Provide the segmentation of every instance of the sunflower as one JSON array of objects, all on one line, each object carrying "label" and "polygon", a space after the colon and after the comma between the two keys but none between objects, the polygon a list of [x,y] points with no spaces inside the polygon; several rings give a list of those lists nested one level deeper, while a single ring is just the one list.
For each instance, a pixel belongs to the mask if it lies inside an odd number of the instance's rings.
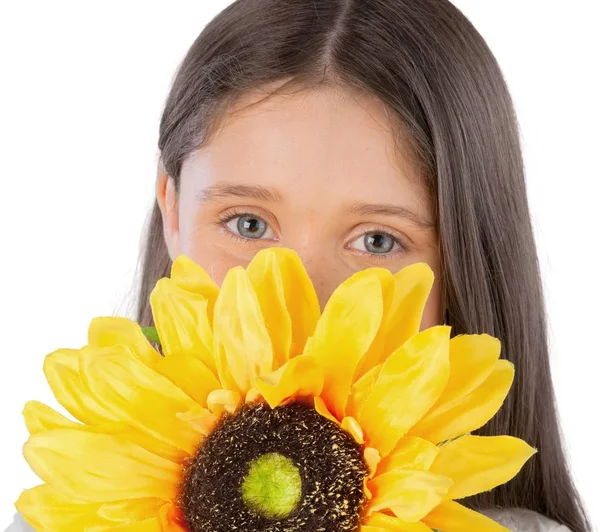
[{"label": "sunflower", "polygon": [[87,345],[79,349],[60,349],[46,356],[44,372],[56,399],[77,421],[71,420],[42,403],[30,401],[23,410],[30,437],[24,447],[24,457],[44,484],[23,492],[15,505],[34,529],[48,531],[324,531],[497,531],[507,529],[455,501],[491,489],[513,478],[535,451],[522,440],[508,436],[481,437],[470,434],[490,420],[500,408],[513,382],[514,367],[500,357],[500,341],[486,334],[451,337],[448,325],[419,330],[423,310],[433,283],[433,272],[424,263],[412,264],[394,275],[379,267],[359,272],[339,286],[321,312],[313,285],[295,252],[277,247],[258,253],[247,268],[230,269],[219,290],[204,270],[183,255],[174,260],[170,277],[158,280],[150,298],[156,328],[143,329],[133,321],[116,317],[95,318],[89,326]]}]

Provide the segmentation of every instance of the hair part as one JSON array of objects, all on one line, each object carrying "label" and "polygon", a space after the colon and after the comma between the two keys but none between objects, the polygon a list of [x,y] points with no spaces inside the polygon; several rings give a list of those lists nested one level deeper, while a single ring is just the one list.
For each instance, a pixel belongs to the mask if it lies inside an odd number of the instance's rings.
[{"label": "hair part", "polygon": [[[207,143],[234,102],[249,91],[265,90],[265,97],[288,89],[317,90],[325,84],[372,95],[380,99],[399,124],[404,143],[408,139],[435,205],[442,269],[443,305],[454,334],[488,333],[501,339],[504,357],[515,363],[517,370],[513,388],[500,412],[479,434],[514,434],[540,450],[515,479],[493,491],[470,498],[465,503],[477,509],[521,507],[539,512],[578,532],[591,528],[569,473],[558,423],[549,360],[545,310],[537,255],[527,199],[518,125],[511,98],[500,68],[482,37],[467,19],[447,0],[375,0],[371,2],[348,0],[237,0],[215,17],[198,36],[177,70],[161,119],[159,139],[160,161],[178,190],[182,164],[190,154]],[[149,294],[158,279],[169,275],[171,263],[164,239],[160,209],[155,203],[148,223],[138,298],[137,320],[145,327],[152,324]]]}]

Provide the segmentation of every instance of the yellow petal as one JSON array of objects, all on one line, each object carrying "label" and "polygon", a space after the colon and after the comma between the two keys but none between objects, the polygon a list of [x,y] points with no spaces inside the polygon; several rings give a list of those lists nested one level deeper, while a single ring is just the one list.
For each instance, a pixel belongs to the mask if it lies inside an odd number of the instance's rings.
[{"label": "yellow petal", "polygon": [[98,516],[112,524],[113,528],[118,528],[118,526],[137,524],[138,522],[158,517],[161,509],[164,504],[164,500],[155,498],[148,498],[144,499],[131,499],[120,501],[116,501],[102,504],[98,511]]},{"label": "yellow petal", "polygon": [[197,358],[205,364],[211,370],[216,373],[216,363],[212,352],[213,344],[213,335],[208,318],[207,301],[203,295],[197,294],[184,290],[171,279],[163,278],[158,281],[150,296],[150,301],[154,319],[164,354],[168,356],[175,354],[186,354]]},{"label": "yellow petal", "polygon": [[303,354],[308,355],[312,354],[310,352],[312,337],[313,336],[311,336],[307,338],[304,348],[303,353]]},{"label": "yellow petal", "polygon": [[364,435],[362,429],[356,419],[346,415],[343,419],[340,425],[342,429],[349,433],[355,440],[359,445],[364,444]]},{"label": "yellow petal", "polygon": [[394,295],[393,300],[386,323],[387,327],[387,341],[385,351],[392,352],[414,335],[419,332],[424,309],[434,282],[434,273],[426,263],[416,263],[405,267],[394,275]]},{"label": "yellow petal", "polygon": [[180,464],[184,459],[189,458],[190,454],[172,445],[168,444],[141,431],[128,425],[129,424],[122,422],[111,422],[91,427],[81,425],[77,427],[80,430],[97,433],[117,435],[128,441],[141,447],[156,455],[167,459],[172,462]]},{"label": "yellow petal", "polygon": [[318,396],[323,388],[324,378],[322,368],[314,357],[307,355],[300,355],[290,360],[283,366],[277,370],[258,379],[255,385],[272,409],[276,407],[288,398],[298,396]]},{"label": "yellow petal", "polygon": [[442,446],[439,453],[432,466],[431,471],[451,478],[454,483],[448,494],[448,499],[459,499],[490,490],[511,480],[521,469],[526,462],[536,451],[525,442],[515,437],[507,436],[484,437],[478,436],[464,436]]},{"label": "yellow petal", "polygon": [[381,461],[381,458],[378,450],[369,446],[364,449],[363,456],[366,464],[367,464],[369,471],[369,479],[374,477],[379,465]]},{"label": "yellow petal", "polygon": [[508,360],[498,360],[495,364],[492,372],[482,384],[466,396],[436,406],[410,431],[411,435],[419,436],[432,442],[437,443],[455,438],[471,432],[485,425],[496,413],[502,405],[511,387],[514,377],[514,367]]},{"label": "yellow petal", "polygon": [[221,387],[220,383],[212,371],[199,359],[184,353],[175,354],[162,358],[155,367],[156,371],[168,378],[201,406],[206,406],[206,398],[210,392]]},{"label": "yellow petal", "polygon": [[210,324],[212,325],[212,321],[214,306],[219,293],[219,288],[203,268],[185,255],[180,255],[173,261],[170,278],[181,288],[189,292],[203,296],[207,303],[207,312]]},{"label": "yellow petal", "polygon": [[247,268],[248,276],[256,293],[263,317],[272,342],[273,356],[273,368],[279,368],[285,364],[289,358],[292,338],[292,322],[286,304],[286,298],[281,270],[274,254],[271,250],[267,249],[256,255]]},{"label": "yellow petal", "polygon": [[339,425],[340,422],[332,415],[327,406],[321,397],[314,397],[314,406],[316,411],[322,416]]},{"label": "yellow petal", "polygon": [[369,370],[384,360],[386,354],[385,349],[387,341],[387,330],[386,321],[389,317],[390,310],[394,302],[394,277],[390,271],[384,268],[370,268],[370,270],[379,280],[382,297],[382,319],[376,334],[373,340],[365,353],[360,359],[354,374],[353,380],[358,380]]},{"label": "yellow petal", "polygon": [[372,343],[382,319],[383,305],[381,285],[377,274],[369,270],[364,270],[354,275],[339,286],[331,296],[318,323],[310,345],[310,353],[323,365],[325,376],[325,383],[322,397],[333,414],[339,419],[343,418],[355,370],[360,359]]},{"label": "yellow petal", "polygon": [[241,403],[241,397],[239,393],[232,390],[218,389],[210,393],[207,399],[208,408],[213,415],[218,417],[225,413],[233,414],[238,408]]},{"label": "yellow petal", "polygon": [[80,357],[81,379],[91,394],[118,418],[161,441],[192,454],[196,451],[199,435],[196,430],[176,417],[177,413],[185,412],[198,406],[191,398],[169,380],[141,362],[124,346],[119,345],[114,347],[96,348],[87,346],[82,349]]},{"label": "yellow petal", "polygon": [[123,499],[152,497],[165,498],[172,498],[176,496],[181,470],[180,466],[153,454],[118,435],[97,434],[75,429],[54,429],[31,436],[23,450],[25,458],[34,472],[44,481],[65,496],[95,502],[106,502]]},{"label": "yellow petal", "polygon": [[381,364],[372,368],[356,381],[351,387],[350,394],[346,408],[346,412],[350,415],[356,418],[365,400],[370,394],[381,373],[384,364]]},{"label": "yellow petal", "polygon": [[27,429],[30,435],[56,428],[73,428],[79,426],[79,424],[66,418],[45,404],[35,401],[28,401],[23,410],[23,414]]},{"label": "yellow petal", "polygon": [[120,526],[111,528],[110,530],[121,532],[164,532],[158,517],[155,517],[127,525]]},{"label": "yellow petal", "polygon": [[159,517],[162,528],[162,532],[188,532],[188,529],[181,516],[181,513],[173,503],[167,503],[161,508]]},{"label": "yellow petal", "polygon": [[370,473],[369,476],[365,477],[363,480],[363,489],[366,499],[366,500],[369,504],[372,499],[372,494],[369,488],[368,487],[368,483],[372,477]]},{"label": "yellow petal", "polygon": [[491,373],[496,362],[499,358],[501,347],[500,341],[496,338],[485,334],[460,335],[450,339],[450,374],[446,388],[440,398],[439,403],[449,402],[457,398],[467,395],[481,385]]},{"label": "yellow petal", "polygon": [[463,532],[467,531],[488,532],[510,532],[509,530],[494,521],[479,513],[469,509],[453,501],[448,501],[438,506],[429,514],[423,518],[423,522],[433,529],[443,530],[445,532]]},{"label": "yellow petal", "polygon": [[420,520],[436,506],[442,502],[453,482],[448,478],[431,472],[405,469],[400,469],[377,476],[367,484],[373,495],[370,511],[390,510],[399,518],[405,522],[412,523]]},{"label": "yellow petal", "polygon": [[260,400],[262,396],[260,392],[257,388],[251,388],[246,394],[244,401],[244,403],[252,403],[256,402]]},{"label": "yellow petal", "polygon": [[83,530],[97,532],[132,530],[151,519],[158,514],[164,501],[155,498],[145,499],[134,499],[105,503],[93,503],[78,501],[62,496],[46,484],[23,492],[16,504],[18,510],[36,530],[61,531]]},{"label": "yellow petal", "polygon": [[386,303],[383,322],[377,338],[373,346],[362,362],[357,376],[361,376],[367,371],[383,361],[386,355],[393,352],[419,331],[425,305],[433,285],[434,275],[430,267],[424,263],[416,263],[405,267],[394,275],[388,284],[382,277],[382,284],[385,293],[384,298]]},{"label": "yellow petal", "polygon": [[423,331],[414,336],[386,360],[377,381],[359,411],[358,420],[366,434],[369,445],[378,449],[383,457],[387,456],[393,449],[397,443],[421,418],[431,407],[438,398],[447,382],[449,370],[448,354],[450,327],[438,326]]},{"label": "yellow petal", "polygon": [[429,470],[435,459],[439,453],[439,448],[429,441],[415,437],[406,437],[401,439],[395,448],[381,463],[379,467],[379,472],[383,473],[402,468],[421,470]]},{"label": "yellow petal", "polygon": [[290,358],[302,352],[308,339],[313,333],[320,314],[319,302],[313,285],[298,255],[292,250],[284,248],[270,248],[258,252],[247,267],[248,276],[256,292],[263,316],[272,341],[274,358],[274,367],[279,368]]},{"label": "yellow petal", "polygon": [[119,344],[127,345],[138,358],[151,367],[163,357],[156,351],[147,339],[142,331],[140,325],[128,319],[120,317],[98,317],[91,320],[88,330],[88,344],[97,347],[110,347]]},{"label": "yellow petal", "polygon": [[105,524],[104,520],[97,517],[96,512],[102,504],[79,501],[63,496],[46,484],[27,490],[23,491],[15,504],[17,510],[35,530],[53,531],[76,530],[84,530],[84,525],[91,526]]},{"label": "yellow petal", "polygon": [[189,424],[193,427],[203,436],[208,436],[214,429],[218,421],[218,417],[213,414],[208,408],[197,407],[187,412],[177,414],[177,418]]},{"label": "yellow petal", "polygon": [[406,523],[396,517],[391,516],[379,513],[375,513],[367,519],[367,526],[361,527],[361,532],[365,530],[374,529],[370,532],[381,531],[400,532],[431,532],[430,528],[420,522],[412,523]]},{"label": "yellow petal", "polygon": [[108,410],[93,397],[81,381],[79,367],[79,350],[69,349],[59,349],[46,356],[44,363],[44,373],[52,391],[59,403],[72,415],[77,419],[87,424],[96,424],[118,419],[115,415]]},{"label": "yellow petal", "polygon": [[225,388],[238,390],[243,396],[256,385],[257,377],[271,372],[273,363],[273,355],[270,336],[267,331],[258,300],[245,270],[239,266],[230,270],[224,279],[219,297],[215,306],[214,329],[215,353],[220,380]]}]

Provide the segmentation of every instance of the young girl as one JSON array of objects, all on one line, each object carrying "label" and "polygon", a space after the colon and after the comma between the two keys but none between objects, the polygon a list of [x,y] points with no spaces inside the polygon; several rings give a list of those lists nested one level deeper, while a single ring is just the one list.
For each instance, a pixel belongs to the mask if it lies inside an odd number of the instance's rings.
[{"label": "young girl", "polygon": [[550,372],[543,298],[526,193],[517,122],[509,93],[498,65],[484,40],[467,20],[448,0],[238,0],[217,16],[201,33],[181,64],[166,103],[160,126],[157,196],[147,237],[137,320],[144,326],[153,325],[148,296],[158,278],[169,275],[172,260],[181,253],[193,258],[220,282],[229,267],[247,264],[258,250],[278,244],[298,251],[316,285],[322,305],[339,283],[359,269],[381,265],[395,272],[413,262],[427,262],[436,274],[436,283],[425,312],[423,328],[443,322],[452,326],[453,334],[486,332],[501,339],[504,357],[516,363],[516,382],[502,410],[481,434],[513,434],[540,450],[513,482],[466,502],[516,531],[553,530],[584,532],[590,529],[568,472],[560,438]]}]

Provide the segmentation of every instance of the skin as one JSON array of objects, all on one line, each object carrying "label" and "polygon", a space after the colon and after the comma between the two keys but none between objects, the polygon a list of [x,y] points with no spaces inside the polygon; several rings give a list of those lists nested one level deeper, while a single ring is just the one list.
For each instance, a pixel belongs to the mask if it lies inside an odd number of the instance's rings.
[{"label": "skin", "polygon": [[248,93],[231,108],[209,143],[193,153],[183,162],[179,196],[172,180],[158,163],[156,192],[163,219],[164,235],[171,259],[183,253],[205,268],[220,285],[228,269],[238,265],[246,266],[257,251],[266,247],[282,246],[294,249],[301,257],[314,284],[322,307],[339,283],[358,271],[375,265],[395,272],[414,262],[427,262],[437,277],[423,316],[422,329],[442,322],[440,298],[438,244],[431,201],[407,145],[397,140],[397,130],[384,105],[374,97],[352,94],[338,88],[320,88],[315,90],[277,94],[265,100],[263,93]]}]

